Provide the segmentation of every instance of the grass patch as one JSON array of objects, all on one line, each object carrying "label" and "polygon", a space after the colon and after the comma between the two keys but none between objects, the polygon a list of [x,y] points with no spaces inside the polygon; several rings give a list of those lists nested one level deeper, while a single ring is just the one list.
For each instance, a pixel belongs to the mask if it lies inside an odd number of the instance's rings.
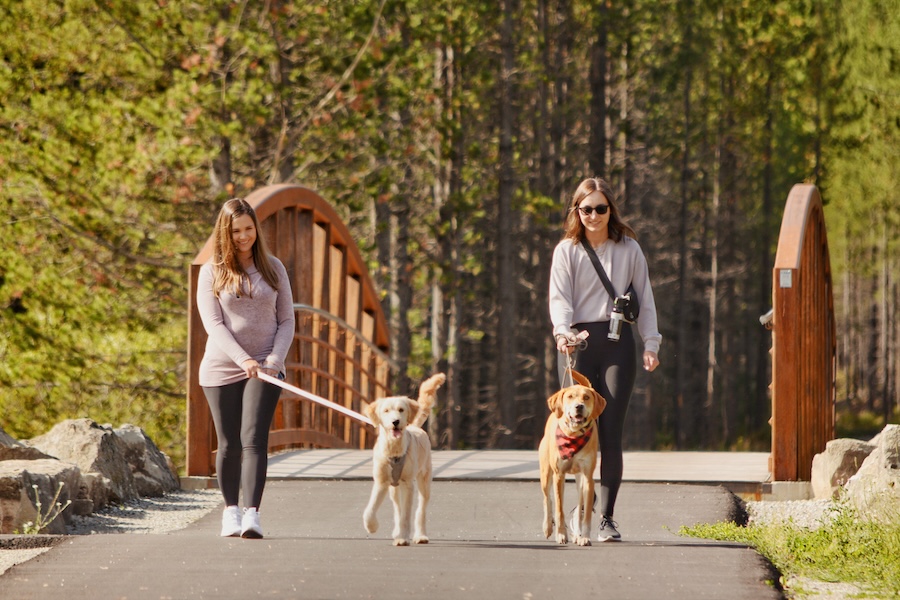
[{"label": "grass patch", "polygon": [[796,576],[827,582],[852,583],[863,591],[863,597],[900,598],[900,510],[894,508],[889,516],[875,521],[861,519],[854,509],[845,502],[835,502],[828,517],[816,528],[801,527],[791,522],[772,524],[751,524],[745,527],[730,523],[705,524],[692,527],[682,527],[679,534],[700,538],[743,543],[753,547],[770,561],[785,577]]}]

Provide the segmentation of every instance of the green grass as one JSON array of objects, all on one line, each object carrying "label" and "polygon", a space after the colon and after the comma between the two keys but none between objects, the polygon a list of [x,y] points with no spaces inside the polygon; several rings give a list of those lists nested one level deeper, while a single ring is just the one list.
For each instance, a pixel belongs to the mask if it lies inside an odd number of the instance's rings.
[{"label": "green grass", "polygon": [[[687,536],[743,543],[753,547],[776,567],[784,577],[797,576],[821,581],[851,583],[863,591],[861,597],[900,598],[900,510],[894,507],[888,516],[879,518],[878,522],[860,519],[854,510],[845,502],[835,502],[831,518],[815,529],[803,528],[792,523],[739,526],[733,523],[706,524],[681,528],[680,533]],[[798,596],[802,596],[803,590],[797,590]]]}]

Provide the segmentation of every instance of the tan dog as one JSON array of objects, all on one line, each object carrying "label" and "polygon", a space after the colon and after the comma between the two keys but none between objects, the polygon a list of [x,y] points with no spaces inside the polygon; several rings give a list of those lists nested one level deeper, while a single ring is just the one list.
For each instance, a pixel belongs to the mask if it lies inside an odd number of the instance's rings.
[{"label": "tan dog", "polygon": [[436,399],[436,392],[447,378],[442,372],[434,375],[420,385],[418,401],[402,396],[396,396],[379,399],[368,406],[365,411],[375,426],[378,438],[373,449],[373,473],[374,483],[370,499],[364,513],[364,526],[369,533],[375,533],[379,525],[376,514],[389,489],[394,511],[393,542],[395,546],[409,546],[409,535],[412,518],[412,503],[414,491],[418,490],[418,504],[416,512],[414,543],[419,544],[429,543],[426,530],[426,510],[429,499],[432,476],[431,445],[428,435],[421,427],[425,422]]},{"label": "tan dog", "polygon": [[606,400],[593,389],[589,381],[581,374],[573,370],[572,375],[576,384],[562,389],[547,400],[551,413],[546,421],[545,432],[539,447],[540,476],[544,502],[543,530],[545,537],[550,538],[554,522],[551,512],[550,488],[552,480],[555,490],[555,509],[556,539],[559,544],[569,543],[564,515],[563,501],[566,473],[574,473],[579,494],[576,516],[578,528],[575,532],[575,543],[581,546],[591,546],[590,535],[594,496],[594,482],[593,475],[597,461],[598,439],[596,420],[606,407]]}]

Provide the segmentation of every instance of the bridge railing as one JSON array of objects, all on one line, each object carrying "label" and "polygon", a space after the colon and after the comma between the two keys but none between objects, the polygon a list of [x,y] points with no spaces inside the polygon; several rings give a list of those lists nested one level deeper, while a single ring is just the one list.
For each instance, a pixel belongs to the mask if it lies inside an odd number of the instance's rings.
[{"label": "bridge railing", "polygon": [[[348,230],[332,207],[311,190],[296,185],[274,185],[258,190],[246,198],[256,211],[261,231],[273,253],[285,264],[292,285],[296,322],[294,340],[286,360],[286,381],[306,391],[359,412],[368,403],[389,393],[391,364],[387,354],[389,343],[387,324],[365,262]],[[374,432],[361,423],[288,392],[283,391],[270,433],[269,450],[290,447],[372,447]],[[209,476],[215,471],[215,432],[205,397],[196,377],[207,339],[196,305],[197,284],[200,268],[213,255],[211,237],[190,266],[187,374],[187,438],[186,475],[191,476]]]},{"label": "bridge railing", "polygon": [[[360,323],[350,323],[324,310],[304,304],[295,304],[296,331],[291,354],[285,364],[287,381],[306,391],[341,405],[356,412],[361,412],[372,399],[391,395],[387,388],[392,361],[388,355],[370,341],[375,320],[363,312]],[[354,420],[302,397],[283,390],[281,397],[281,410],[277,411],[269,439],[269,451],[287,447],[370,448],[374,442],[374,431]]]},{"label": "bridge railing", "polygon": [[826,442],[834,438],[836,333],[831,272],[823,209],[819,192],[814,185],[795,185],[788,196],[784,213],[773,271],[772,354],[772,451],[770,459],[770,471],[774,481],[809,481],[813,456],[824,450]]}]

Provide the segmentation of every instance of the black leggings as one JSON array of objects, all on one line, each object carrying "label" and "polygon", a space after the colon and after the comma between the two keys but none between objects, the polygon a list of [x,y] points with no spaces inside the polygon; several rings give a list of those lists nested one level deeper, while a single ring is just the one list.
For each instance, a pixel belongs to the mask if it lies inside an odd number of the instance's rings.
[{"label": "black leggings", "polygon": [[256,378],[252,378],[224,386],[203,388],[213,417],[218,441],[216,461],[217,480],[227,506],[238,505],[239,491],[243,490],[244,506],[259,508],[264,489],[267,469],[268,434],[280,394],[280,388]]},{"label": "black leggings", "polygon": [[623,433],[628,404],[633,391],[636,375],[637,363],[635,353],[635,341],[629,324],[623,322],[620,340],[614,341],[608,340],[609,322],[578,323],[573,327],[580,331],[588,330],[587,348],[577,353],[575,369],[589,379],[592,385],[607,401],[607,406],[598,419],[600,468],[599,514],[612,518],[616,500],[623,476]]}]

